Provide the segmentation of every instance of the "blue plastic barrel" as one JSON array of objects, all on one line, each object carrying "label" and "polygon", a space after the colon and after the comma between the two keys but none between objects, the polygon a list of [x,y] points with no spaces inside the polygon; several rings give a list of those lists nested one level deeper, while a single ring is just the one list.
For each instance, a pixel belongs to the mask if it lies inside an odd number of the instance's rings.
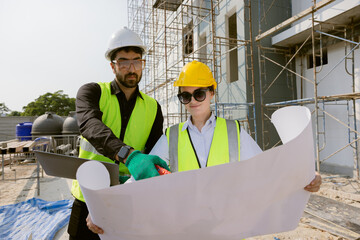
[{"label": "blue plastic barrel", "polygon": [[17,138],[21,141],[31,140],[32,139],[31,134],[32,127],[33,123],[31,122],[23,122],[25,123],[20,123],[16,125],[16,134]]}]

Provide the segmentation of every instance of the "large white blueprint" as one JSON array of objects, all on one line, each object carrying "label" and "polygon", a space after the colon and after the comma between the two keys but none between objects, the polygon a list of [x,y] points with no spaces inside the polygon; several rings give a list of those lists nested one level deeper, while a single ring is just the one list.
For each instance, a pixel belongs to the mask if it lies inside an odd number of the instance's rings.
[{"label": "large white blueprint", "polygon": [[144,240],[229,240],[292,230],[296,228],[310,195],[303,189],[315,177],[315,170],[313,140],[310,111],[305,107],[296,106],[279,109],[272,116],[272,120],[284,144],[264,152],[248,160],[190,171],[170,174],[139,181],[133,183],[109,187],[110,181],[106,168],[101,164],[94,161],[85,162],[78,170],[77,177],[94,223],[104,229],[104,234],[100,236],[102,240]]}]

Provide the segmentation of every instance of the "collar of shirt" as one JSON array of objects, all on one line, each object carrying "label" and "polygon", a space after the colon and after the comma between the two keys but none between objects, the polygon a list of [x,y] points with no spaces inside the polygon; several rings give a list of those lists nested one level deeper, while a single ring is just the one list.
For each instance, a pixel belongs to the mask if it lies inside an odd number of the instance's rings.
[{"label": "collar of shirt", "polygon": [[[111,82],[111,94],[115,94],[116,95],[120,93],[120,94],[124,95],[123,91],[120,88],[117,83],[115,79]],[[132,98],[136,96],[138,96],[142,99],[143,99],[142,95],[141,95],[139,90],[139,86],[137,86],[135,90],[135,93]]]},{"label": "collar of shirt", "polygon": [[[206,122],[201,131],[202,132],[203,132],[209,129],[215,128],[216,124],[216,119],[213,113],[211,113],[211,115],[209,119]],[[192,122],[191,120],[191,116],[189,116],[187,120],[184,124],[182,128],[182,131],[186,130],[189,126],[189,130],[196,131],[200,132],[197,128]]]}]

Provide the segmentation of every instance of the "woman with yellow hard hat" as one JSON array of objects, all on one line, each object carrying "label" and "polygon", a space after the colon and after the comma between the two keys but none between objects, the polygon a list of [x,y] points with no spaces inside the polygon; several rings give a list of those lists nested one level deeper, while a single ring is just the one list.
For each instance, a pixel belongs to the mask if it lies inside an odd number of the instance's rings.
[{"label": "woman with yellow hard hat", "polygon": [[[150,155],[156,156],[168,163],[172,172],[191,170],[250,158],[262,151],[253,139],[244,131],[242,131],[238,122],[234,120],[228,120],[215,116],[211,111],[210,107],[211,99],[213,99],[217,84],[209,67],[201,62],[193,61],[183,67],[174,85],[179,87],[178,99],[185,107],[190,114],[186,122],[183,122],[170,127],[166,130],[166,134],[159,139],[150,153]],[[129,155],[126,165],[135,180],[138,180],[152,176],[149,168],[144,166],[141,162],[148,162],[145,154]]]},{"label": "woman with yellow hard hat", "polygon": [[[211,112],[210,103],[215,91],[217,84],[209,67],[201,62],[193,61],[183,67],[174,85],[179,87],[178,99],[185,107],[190,114],[189,118],[184,122],[172,126],[167,129],[165,134],[158,141],[150,153],[152,155],[159,157],[168,163],[172,172],[191,170],[211,166],[248,159],[262,152],[262,151],[255,141],[240,126],[239,122],[235,120],[227,120],[216,116]],[[138,163],[137,167],[129,168],[132,175],[138,180],[145,178],[141,176],[150,176],[142,173],[146,172],[146,167],[142,168]],[[305,190],[312,192],[318,191],[321,183],[321,178],[318,173],[315,178],[310,184],[305,187]]]},{"label": "woman with yellow hard hat", "polygon": [[[129,181],[139,180],[159,175],[155,164],[166,162],[169,165],[172,172],[184,171],[196,169],[232,162],[249,159],[262,151],[253,139],[242,129],[237,120],[228,120],[214,116],[210,108],[210,103],[217,85],[208,66],[198,61],[192,61],[183,67],[178,79],[175,81],[174,86],[179,87],[178,99],[186,108],[190,115],[187,121],[171,126],[166,130],[166,134],[161,137],[148,155],[135,151],[129,155],[125,164],[128,168],[132,176]],[[317,173],[314,180],[308,185],[304,189],[311,192],[315,192],[319,190],[321,183],[321,177]],[[94,226],[102,231],[98,226],[91,224]]]},{"label": "woman with yellow hard hat", "polygon": [[[151,154],[159,155],[163,159],[169,161],[171,171],[183,171],[201,168],[231,162],[238,161],[243,158],[248,158],[261,152],[261,150],[255,142],[245,131],[241,131],[239,123],[233,120],[227,120],[216,116],[211,112],[210,105],[212,99],[213,99],[217,84],[209,67],[201,62],[193,61],[184,66],[177,80],[173,85],[179,87],[178,99],[185,107],[190,114],[186,122],[177,124],[167,129],[165,142],[164,137],[159,141]],[[246,151],[240,151],[245,146]]]}]

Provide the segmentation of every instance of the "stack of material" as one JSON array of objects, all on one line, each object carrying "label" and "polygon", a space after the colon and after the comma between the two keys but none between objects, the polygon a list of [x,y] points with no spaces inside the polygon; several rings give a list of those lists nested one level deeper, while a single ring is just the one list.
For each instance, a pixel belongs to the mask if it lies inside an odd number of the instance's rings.
[{"label": "stack of material", "polygon": [[47,144],[43,142],[41,143],[40,143],[36,141],[28,140],[30,141],[19,141],[15,139],[16,140],[12,140],[0,143],[1,150],[1,154],[20,153],[24,153],[32,151],[32,149],[40,144]]},{"label": "stack of material", "polygon": [[3,161],[2,165],[6,165],[10,164],[12,160],[10,154],[26,153],[30,153],[32,149],[35,145],[36,144],[35,141],[19,141],[15,139],[16,140],[12,140],[0,143],[1,155],[2,153],[1,161]]},{"label": "stack of material", "polygon": [[35,142],[33,141],[24,141],[18,142],[20,141],[15,141],[7,143],[5,148],[3,147],[2,146],[2,150],[6,150],[6,153],[18,153],[29,152],[29,151],[35,144]]},{"label": "stack of material", "polygon": [[16,139],[12,140],[3,142],[0,142],[0,152],[2,156],[1,160],[4,160],[4,165],[5,165],[9,164],[11,160],[10,155],[11,154],[32,153],[32,150],[36,148],[38,149],[47,144],[49,144],[49,141],[37,141],[36,138],[33,142],[32,140],[26,141],[19,141]]},{"label": "stack of material", "polygon": [[[340,236],[346,239],[360,239],[360,208],[356,207],[340,202],[334,200],[326,197],[316,195],[312,195],[308,203],[303,215],[306,219],[305,223],[316,228],[326,231],[335,235]],[[347,193],[342,195],[352,198],[356,201],[360,202],[360,195]]]}]

